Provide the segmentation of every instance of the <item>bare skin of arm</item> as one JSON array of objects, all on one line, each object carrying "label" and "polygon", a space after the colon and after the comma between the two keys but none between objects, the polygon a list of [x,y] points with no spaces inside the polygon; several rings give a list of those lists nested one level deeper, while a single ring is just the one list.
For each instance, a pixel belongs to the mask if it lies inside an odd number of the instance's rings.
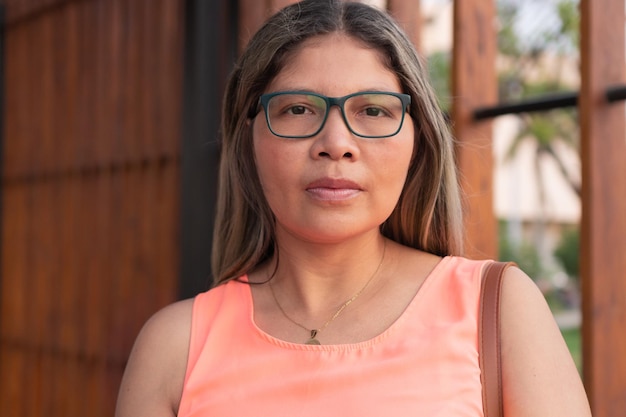
[{"label": "bare skin of arm", "polygon": [[136,340],[127,365],[120,389],[115,417],[173,417],[177,415],[186,368],[190,333],[192,304],[192,300],[185,300],[171,305],[158,312],[145,324]]},{"label": "bare skin of arm", "polygon": [[548,416],[587,417],[591,416],[589,405],[580,377],[559,329],[543,296],[531,279],[517,268],[509,268],[505,273],[502,292],[502,354],[504,414],[508,417],[543,417]]}]

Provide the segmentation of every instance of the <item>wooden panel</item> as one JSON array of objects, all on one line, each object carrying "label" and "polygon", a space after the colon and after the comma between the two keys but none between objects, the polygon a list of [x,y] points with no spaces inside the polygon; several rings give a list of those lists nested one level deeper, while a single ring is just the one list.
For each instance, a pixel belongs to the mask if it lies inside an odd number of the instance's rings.
[{"label": "wooden panel", "polygon": [[[11,213],[11,222],[3,221],[1,229],[2,233],[2,242],[11,242],[2,246],[2,262],[1,266],[2,288],[0,307],[0,329],[2,337],[11,340],[15,340],[21,336],[26,326],[26,319],[29,308],[29,283],[26,278],[31,275],[30,263],[28,257],[28,248],[31,237],[31,220],[28,214],[30,191],[24,187],[4,186],[2,197],[2,213]],[[4,279],[4,277],[20,277],[20,279]],[[5,392],[1,388],[0,392]]]},{"label": "wooden panel", "polygon": [[239,52],[243,51],[250,39],[259,28],[268,16],[267,13],[267,6],[264,1],[252,0],[239,0],[239,26],[238,30],[239,34],[238,38]]},{"label": "wooden panel", "polygon": [[95,166],[105,166],[179,155],[177,140],[171,140],[179,136],[180,112],[172,112],[172,104],[179,100],[182,81],[182,0],[148,1],[147,0],[78,1],[55,9],[32,20],[22,21],[6,30],[7,80],[6,88],[7,104],[6,135],[16,139],[6,141],[5,151],[6,159],[5,174],[7,178],[49,175],[53,173],[91,169]]},{"label": "wooden panel", "polygon": [[454,1],[454,33],[452,87],[452,95],[455,99],[452,106],[452,114],[454,133],[459,142],[456,150],[462,188],[466,199],[465,227],[466,231],[465,250],[467,256],[473,258],[497,258],[497,223],[493,213],[493,185],[492,127],[490,122],[474,122],[471,113],[479,106],[496,104],[497,96],[497,81],[495,69],[496,40],[495,25],[495,8],[494,1],[472,0]]},{"label": "wooden panel", "polygon": [[24,382],[25,374],[25,355],[23,351],[14,346],[4,344],[0,352],[0,362],[2,373],[0,380],[0,389],[2,400],[0,403],[0,414],[8,416],[27,416],[24,409],[25,403],[22,398],[24,390],[28,388]]},{"label": "wooden panel", "polygon": [[0,323],[0,414],[10,416],[111,416],[126,358],[139,328],[154,311],[176,299],[178,282],[180,148],[182,91],[182,41],[184,0],[87,0],[60,2],[38,0],[6,1],[9,20],[5,29],[6,78],[2,173],[1,264]]},{"label": "wooden panel", "polygon": [[84,327],[87,323],[82,322],[77,326],[77,320],[83,320],[84,314],[76,317],[76,312],[81,310],[84,297],[84,280],[80,277],[85,271],[82,267],[82,262],[86,261],[91,254],[82,251],[89,247],[79,240],[84,231],[78,220],[85,217],[80,215],[81,211],[88,208],[81,204],[81,198],[86,197],[80,193],[81,177],[72,177],[64,181],[60,190],[59,201],[56,207],[59,215],[57,221],[60,226],[57,244],[60,248],[73,248],[73,250],[61,250],[59,255],[60,269],[58,277],[59,281],[56,287],[56,312],[59,329],[56,339],[57,350],[65,352],[82,352]]},{"label": "wooden panel", "polygon": [[[29,296],[29,289],[28,282],[24,278],[30,275],[29,264],[27,257],[30,225],[27,213],[29,196],[28,190],[16,187],[3,187],[3,213],[13,213],[11,222],[2,221],[2,242],[11,242],[3,245],[0,275],[3,279],[0,306],[0,415],[25,415],[25,403],[22,398],[23,393],[27,386],[26,381],[26,354],[16,342],[26,326],[26,320],[27,312],[30,307],[28,300]],[[20,277],[20,279],[4,279],[4,277]]]},{"label": "wooden panel", "polygon": [[282,8],[294,3],[298,3],[298,0],[267,0],[263,1],[255,0],[239,0],[239,50],[241,51],[249,41],[254,34],[270,16]]},{"label": "wooden panel", "polygon": [[581,55],[582,83],[580,100],[581,130],[581,156],[583,173],[581,259],[581,269],[583,292],[583,361],[584,379],[595,417],[623,416],[626,409],[626,334],[623,329],[626,318],[626,222],[626,110],[623,102],[610,104],[605,99],[606,87],[626,84],[625,47],[625,1],[582,0],[581,5],[582,20]]},{"label": "wooden panel", "polygon": [[[4,253],[17,256],[17,262],[3,261],[2,276],[12,278],[3,282],[1,353],[0,360],[15,361],[16,365],[0,364],[9,367],[0,380],[0,403],[11,400],[19,393],[27,394],[15,405],[27,409],[23,416],[39,415],[110,415],[124,363],[136,334],[145,320],[160,307],[174,300],[177,288],[177,222],[178,168],[175,164],[160,165],[156,164],[122,173],[105,173],[96,176],[11,185],[5,193],[4,239],[16,238]],[[71,409],[76,392],[86,392],[90,406],[101,404],[102,414],[86,408],[77,414],[61,413],[60,409]],[[61,386],[55,384],[61,369],[66,378]],[[24,384],[17,392],[13,384],[22,379]],[[31,396],[34,390],[25,388],[35,385],[35,395]]]},{"label": "wooden panel", "polygon": [[[25,83],[21,80],[31,66],[28,48],[29,39],[26,33],[21,36],[11,37],[15,33],[5,28],[5,56],[11,58],[11,63],[5,62],[4,72],[5,76],[4,91],[5,97],[4,134],[2,171],[3,177],[8,173],[15,172],[21,167],[29,164],[28,158],[33,154],[26,150],[33,147],[31,142],[34,138],[28,112],[23,110],[29,106],[28,100],[33,96],[31,83]],[[14,88],[21,83],[21,89]]]},{"label": "wooden panel", "polygon": [[420,0],[413,0],[409,1],[405,0],[388,0],[387,8],[389,12],[400,24],[418,50],[421,48],[420,40],[420,36],[422,25],[422,20],[420,4]]},{"label": "wooden panel", "polygon": [[6,23],[15,23],[21,20],[32,18],[53,8],[62,6],[67,3],[78,0],[2,0],[6,7]]}]

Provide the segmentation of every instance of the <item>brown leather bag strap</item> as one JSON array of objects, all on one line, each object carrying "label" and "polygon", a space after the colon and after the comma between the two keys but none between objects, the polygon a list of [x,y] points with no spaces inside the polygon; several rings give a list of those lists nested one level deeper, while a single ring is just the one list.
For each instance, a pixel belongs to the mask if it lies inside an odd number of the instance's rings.
[{"label": "brown leather bag strap", "polygon": [[505,269],[514,263],[498,262],[493,262],[486,265],[482,277],[480,311],[478,328],[479,346],[479,361],[481,372],[481,376],[483,400],[484,417],[503,417],[500,334],[500,300],[503,274]]}]

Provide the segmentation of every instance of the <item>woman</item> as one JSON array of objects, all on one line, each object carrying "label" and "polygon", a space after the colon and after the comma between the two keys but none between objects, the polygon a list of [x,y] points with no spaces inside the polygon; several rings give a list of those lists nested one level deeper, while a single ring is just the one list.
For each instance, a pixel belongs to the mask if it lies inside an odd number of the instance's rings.
[{"label": "woman", "polygon": [[[335,1],[306,0],[279,12],[255,35],[232,74],[225,94],[220,194],[212,263],[217,284],[211,291],[163,309],[147,323],[136,341],[121,388],[117,416],[314,416],[321,415],[364,416],[483,416],[477,345],[478,293],[483,262],[461,258],[461,215],[451,138],[412,45],[385,13],[361,4]],[[502,299],[503,391],[506,416],[589,416],[590,412],[580,379],[544,299],[529,278],[516,268],[507,269]]]}]

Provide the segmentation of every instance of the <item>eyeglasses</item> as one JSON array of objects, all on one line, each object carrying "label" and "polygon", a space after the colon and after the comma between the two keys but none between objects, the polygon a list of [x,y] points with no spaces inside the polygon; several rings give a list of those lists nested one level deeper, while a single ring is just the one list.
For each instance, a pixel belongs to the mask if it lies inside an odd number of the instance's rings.
[{"label": "eyeglasses", "polygon": [[372,91],[360,92],[340,97],[329,97],[311,92],[284,91],[260,95],[260,104],[264,109],[267,124],[271,132],[278,137],[296,139],[313,137],[322,130],[328,117],[329,109],[334,105],[338,106],[341,110],[342,117],[348,128],[354,135],[365,138],[384,138],[396,135],[401,129],[407,108],[411,102],[411,95],[392,92],[384,92]]}]

